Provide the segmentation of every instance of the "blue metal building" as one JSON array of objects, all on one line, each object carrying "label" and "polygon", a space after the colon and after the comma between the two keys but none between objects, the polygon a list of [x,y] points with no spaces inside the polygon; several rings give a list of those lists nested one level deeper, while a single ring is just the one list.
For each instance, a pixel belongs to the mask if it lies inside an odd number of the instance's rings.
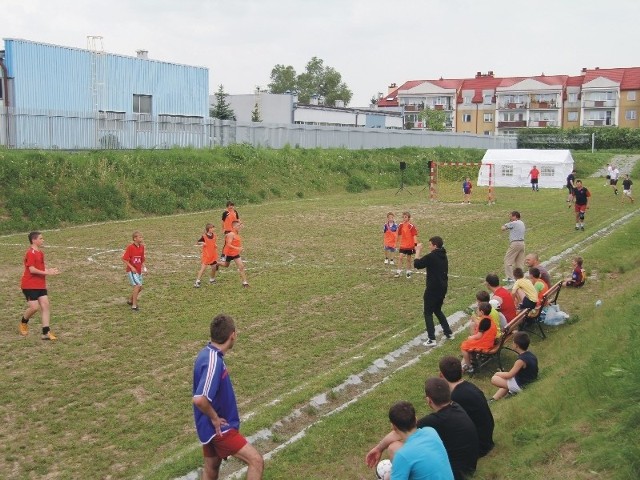
[{"label": "blue metal building", "polygon": [[0,144],[17,147],[60,148],[145,148],[178,145],[199,146],[209,112],[208,97],[209,80],[207,68],[184,65],[148,59],[145,51],[139,51],[137,57],[112,54],[102,51],[100,37],[89,37],[100,41],[87,50],[40,43],[19,39],[4,39],[4,51],[0,59],[3,64],[0,69],[1,85],[0,104],[4,125],[0,125]]}]

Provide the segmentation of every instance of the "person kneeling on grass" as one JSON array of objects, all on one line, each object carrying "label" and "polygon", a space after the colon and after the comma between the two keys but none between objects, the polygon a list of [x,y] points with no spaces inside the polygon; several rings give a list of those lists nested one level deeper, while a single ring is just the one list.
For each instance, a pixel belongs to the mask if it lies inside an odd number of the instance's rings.
[{"label": "person kneeling on grass", "polygon": [[498,387],[498,391],[493,395],[492,400],[498,400],[509,394],[517,394],[528,384],[537,379],[538,375],[538,362],[537,358],[533,353],[528,351],[530,340],[527,332],[514,332],[513,341],[514,350],[518,353],[518,358],[509,372],[496,372],[490,381],[494,386]]},{"label": "person kneeling on grass", "polygon": [[471,352],[476,351],[489,351],[494,345],[497,334],[497,328],[495,323],[489,315],[492,307],[488,302],[481,302],[478,306],[479,313],[483,316],[478,319],[476,332],[463,341],[460,348],[463,356],[462,370],[472,374],[473,368],[471,364]]},{"label": "person kneeling on grass", "polygon": [[562,285],[569,287],[580,287],[584,285],[586,277],[584,269],[582,268],[583,264],[583,258],[578,256],[572,260],[572,266],[573,270],[572,272],[572,276],[564,281]]}]

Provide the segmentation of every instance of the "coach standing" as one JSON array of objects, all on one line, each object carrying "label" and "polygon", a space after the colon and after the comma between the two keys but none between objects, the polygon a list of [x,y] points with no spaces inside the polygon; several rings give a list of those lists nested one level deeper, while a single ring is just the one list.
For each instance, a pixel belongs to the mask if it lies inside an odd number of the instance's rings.
[{"label": "coach standing", "polygon": [[447,292],[448,284],[448,261],[442,238],[438,236],[429,238],[428,247],[431,252],[419,259],[423,245],[420,242],[416,247],[415,252],[414,268],[419,269],[426,268],[426,288],[424,294],[424,315],[428,339],[423,345],[431,347],[436,345],[435,336],[435,330],[433,318],[434,313],[440,324],[447,339],[453,339],[453,333],[449,325],[446,317],[442,311],[442,306]]},{"label": "coach standing", "polygon": [[510,214],[510,221],[505,224],[501,227],[501,231],[509,230],[509,247],[504,258],[504,268],[507,282],[511,283],[514,281],[513,276],[513,269],[517,267],[524,268],[525,250],[524,235],[525,237],[525,225],[521,220],[519,211],[512,211]]}]

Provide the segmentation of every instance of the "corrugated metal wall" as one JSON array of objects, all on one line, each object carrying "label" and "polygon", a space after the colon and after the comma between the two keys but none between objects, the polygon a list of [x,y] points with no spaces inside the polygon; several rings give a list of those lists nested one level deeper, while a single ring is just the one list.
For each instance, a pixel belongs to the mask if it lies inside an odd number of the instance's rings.
[{"label": "corrugated metal wall", "polygon": [[133,94],[152,95],[152,115],[166,114],[208,117],[208,69],[204,68],[105,53],[96,55],[87,50],[51,45],[16,39],[5,39],[5,57],[9,76],[13,78],[13,108],[57,112],[93,112],[96,101],[93,90],[97,91],[98,109],[133,113]]}]

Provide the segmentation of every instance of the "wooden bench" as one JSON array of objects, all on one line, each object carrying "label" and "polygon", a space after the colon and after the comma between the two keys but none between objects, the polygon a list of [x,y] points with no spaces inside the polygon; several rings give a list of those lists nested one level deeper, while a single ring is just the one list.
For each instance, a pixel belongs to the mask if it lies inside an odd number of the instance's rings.
[{"label": "wooden bench", "polygon": [[555,284],[546,292],[541,301],[539,306],[531,310],[528,315],[523,324],[523,330],[538,336],[543,339],[547,337],[543,329],[543,324],[541,316],[544,308],[549,305],[554,305],[557,301],[563,282],[562,280]]},{"label": "wooden bench", "polygon": [[492,349],[488,351],[471,351],[471,363],[473,367],[473,371],[471,374],[475,373],[493,360],[497,360],[499,370],[503,371],[503,359],[501,354],[504,349],[515,351],[508,345],[514,333],[520,329],[530,310],[526,309],[518,313],[506,326],[502,331],[502,335]]}]

